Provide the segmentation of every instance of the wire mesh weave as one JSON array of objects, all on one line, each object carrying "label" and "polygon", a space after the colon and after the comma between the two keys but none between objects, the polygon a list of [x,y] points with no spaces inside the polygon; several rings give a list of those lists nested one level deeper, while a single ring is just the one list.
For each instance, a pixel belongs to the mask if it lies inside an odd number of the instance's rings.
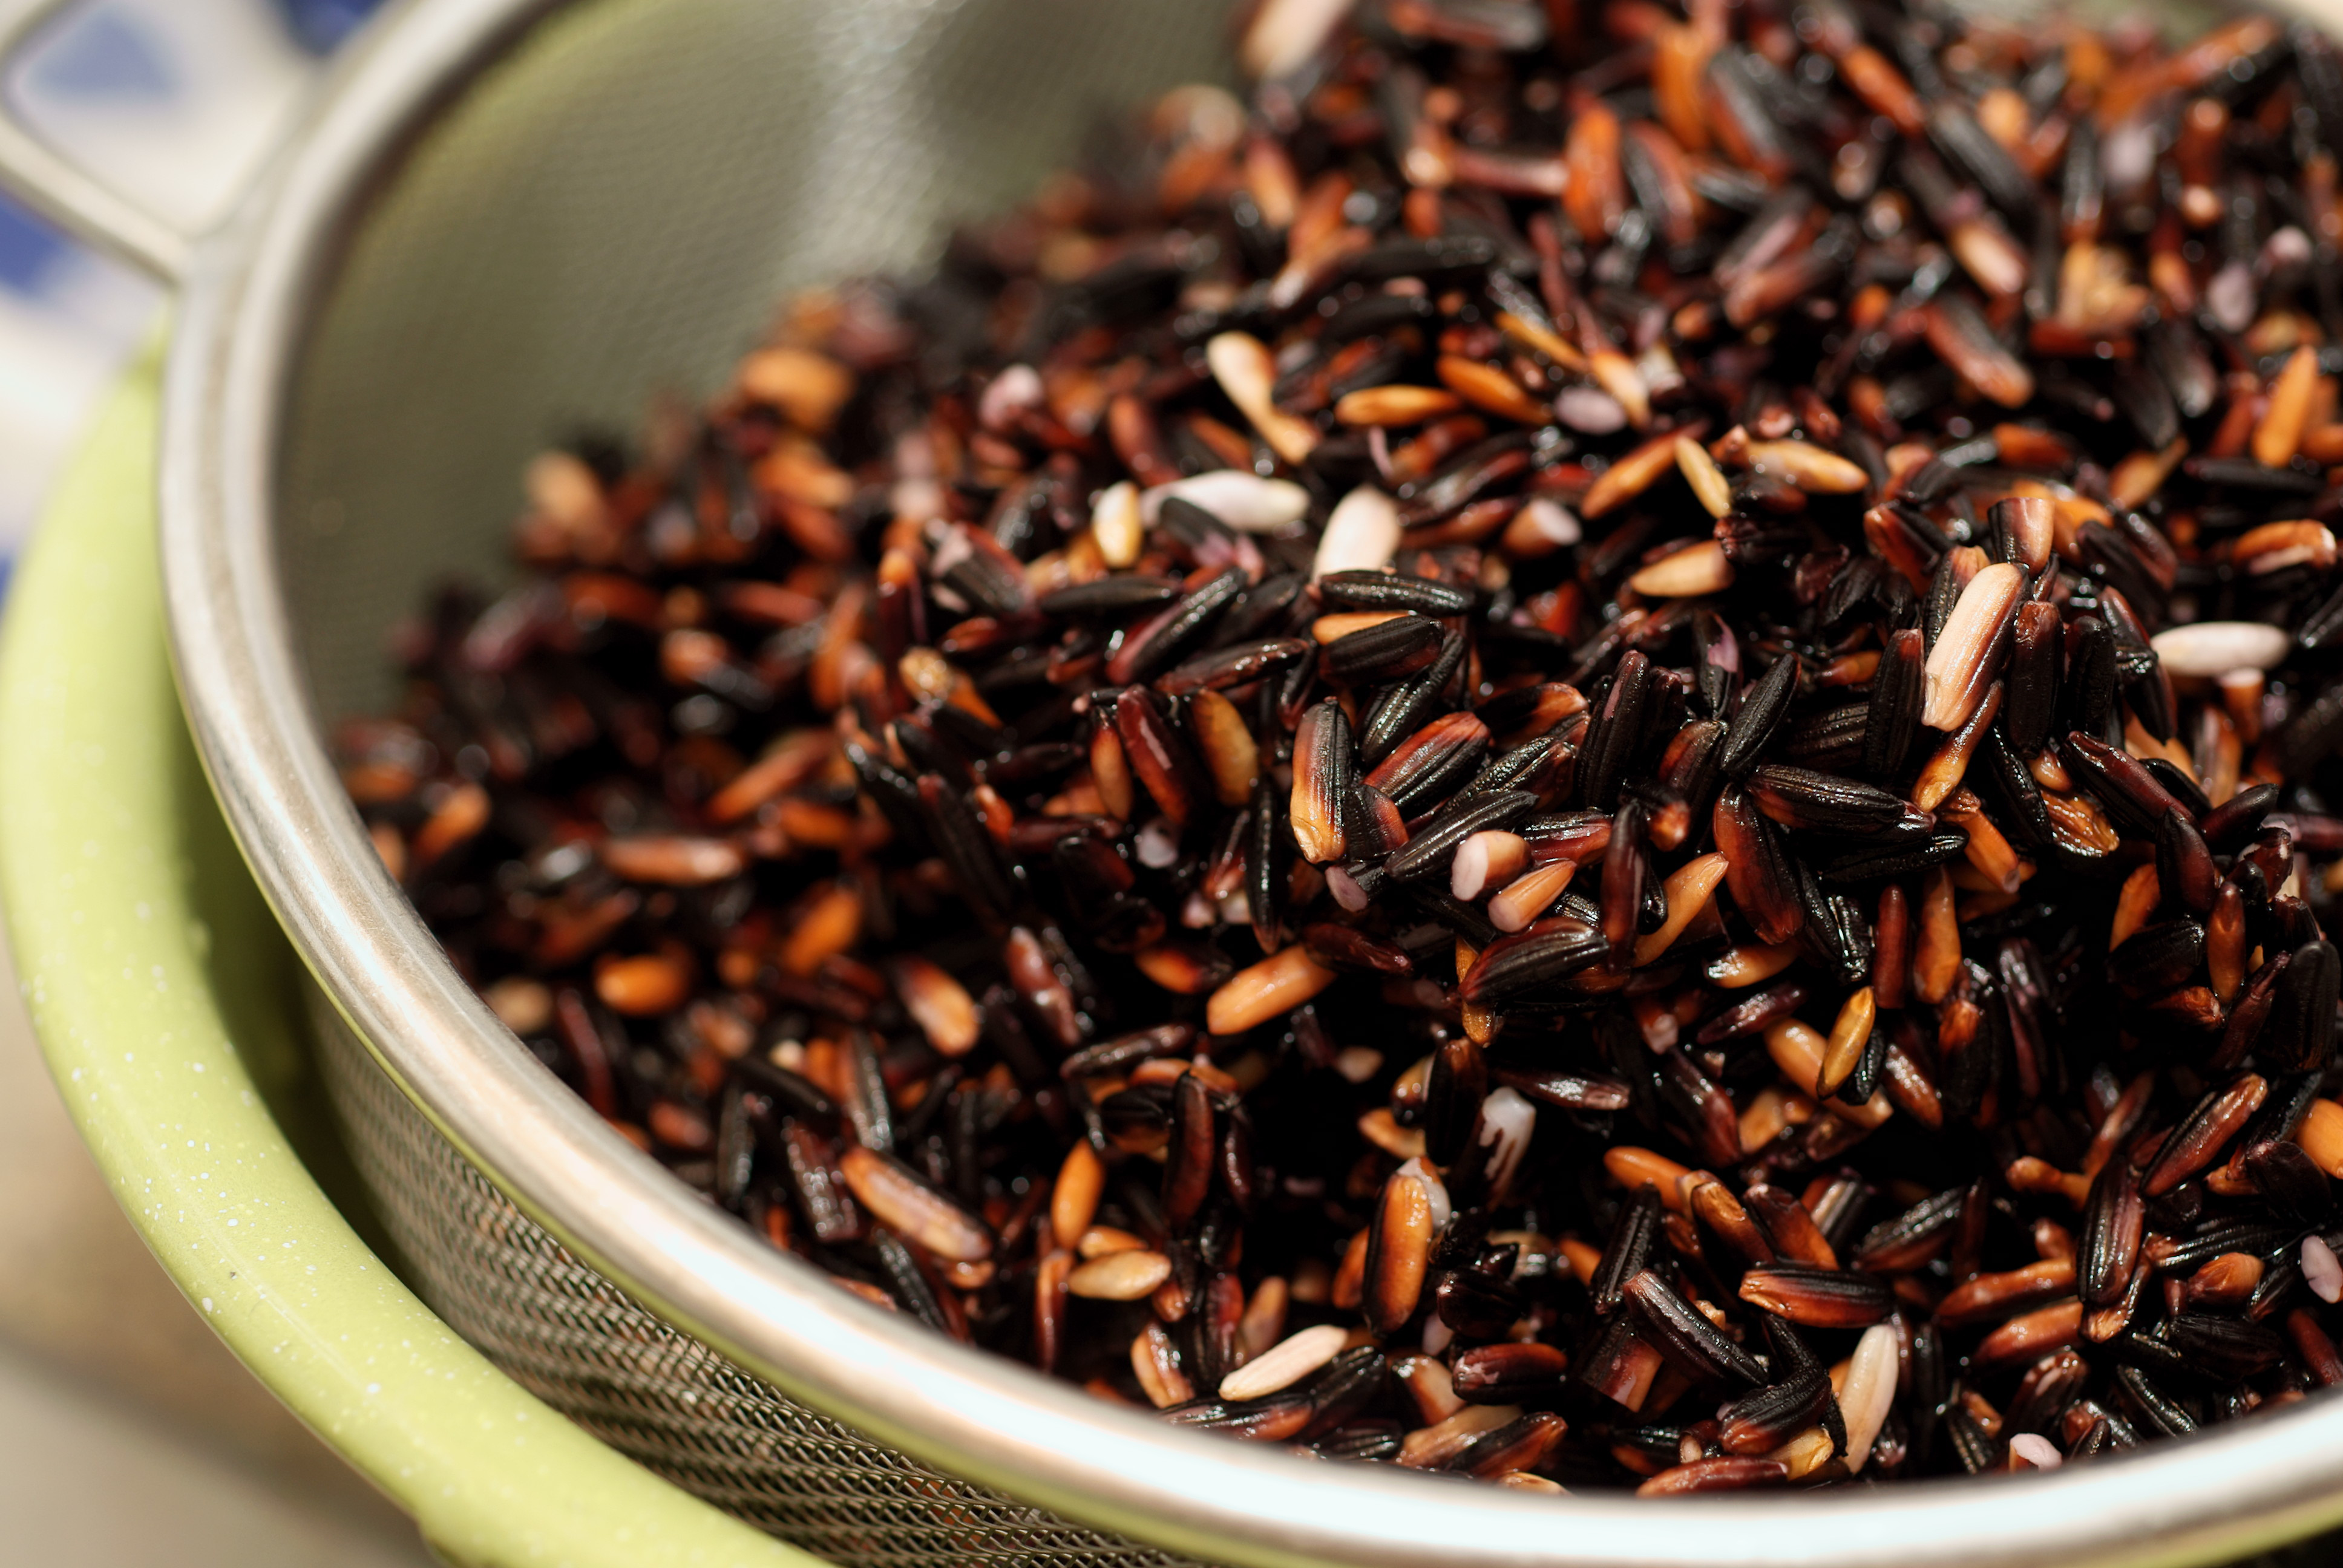
[{"label": "wire mesh weave", "polygon": [[412,1106],[320,994],[311,990],[319,1070],[354,1161],[415,1286],[442,1319],[521,1385],[621,1452],[715,1506],[835,1563],[878,1568],[920,1568],[1012,1563],[1035,1568],[1191,1568],[1183,1559],[1086,1528],[921,1464],[806,1407],[646,1312],[516,1208]]},{"label": "wire mesh weave", "polygon": [[[1088,131],[1164,86],[1225,72],[1224,6],[1203,0],[572,0],[451,99],[374,188],[311,322],[287,404],[276,528],[286,602],[316,710],[326,722],[376,709],[390,696],[389,628],[449,574],[491,583],[502,575],[521,470],[534,451],[584,427],[632,430],[657,395],[704,396],[753,341],[783,290],[862,272],[918,268],[951,220],[1000,209],[1070,156]],[[452,1326],[527,1388],[613,1446],[712,1503],[835,1562],[899,1567],[1003,1562],[1166,1568],[1177,1561],[946,1476],[805,1408],[645,1312],[518,1211],[407,1102],[322,998],[315,998],[322,1074],[360,1172],[418,1291]]]}]

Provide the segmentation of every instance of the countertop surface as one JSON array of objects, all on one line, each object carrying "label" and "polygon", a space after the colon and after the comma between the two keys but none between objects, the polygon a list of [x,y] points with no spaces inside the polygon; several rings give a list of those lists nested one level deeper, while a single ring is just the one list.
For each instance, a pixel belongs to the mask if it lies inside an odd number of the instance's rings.
[{"label": "countertop surface", "polygon": [[16,999],[16,981],[0,951],[0,1522],[10,1561],[52,1568],[123,1568],[167,1563],[177,1568],[419,1567],[430,1562],[410,1522],[299,1424],[226,1350],[150,1256],[122,1214],[67,1119]]}]

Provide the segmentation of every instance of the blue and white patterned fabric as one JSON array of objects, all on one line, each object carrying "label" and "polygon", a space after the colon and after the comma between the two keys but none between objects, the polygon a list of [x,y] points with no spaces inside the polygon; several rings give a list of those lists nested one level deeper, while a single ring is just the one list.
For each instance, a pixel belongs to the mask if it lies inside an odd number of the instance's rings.
[{"label": "blue and white patterned fabric", "polygon": [[[297,111],[319,59],[345,43],[382,0],[75,0],[0,68],[0,89],[12,114],[99,177],[181,228],[198,233],[219,218]],[[154,331],[163,294],[154,283],[74,243],[0,193],[0,582],[87,418],[128,356]]]}]

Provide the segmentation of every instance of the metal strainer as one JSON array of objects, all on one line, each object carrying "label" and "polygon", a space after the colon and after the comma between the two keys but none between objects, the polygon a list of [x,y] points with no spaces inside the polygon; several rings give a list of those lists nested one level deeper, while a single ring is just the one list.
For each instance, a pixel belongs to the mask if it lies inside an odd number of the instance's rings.
[{"label": "metal strainer", "polygon": [[[360,1168],[420,1290],[450,1323],[548,1403],[707,1500],[842,1563],[1135,1563],[1192,1557],[1261,1564],[1897,1564],[2174,1563],[2235,1553],[2343,1517],[2343,1403],[2319,1400],[2213,1433],[2047,1476],[1654,1503],[1614,1497],[1544,1498],[1294,1458],[1161,1425],[868,1307],[695,1197],[573,1098],[470,994],[375,857],[319,740],[325,727],[387,698],[384,630],[438,577],[497,575],[526,457],[581,422],[628,426],[655,391],[703,392],[749,342],[779,289],[852,269],[916,266],[949,216],[984,210],[1025,190],[1103,114],[1179,80],[1222,71],[1222,13],[1214,0],[410,0],[338,78],[307,134],[227,230],[196,248],[166,393],[164,552],[178,676],[206,767],[246,854],[314,976],[322,1067]],[[136,229],[106,193],[65,188],[51,166],[52,207],[92,228]],[[150,225],[127,238],[165,266],[180,247]],[[0,130],[0,156],[25,164],[22,140]]]}]

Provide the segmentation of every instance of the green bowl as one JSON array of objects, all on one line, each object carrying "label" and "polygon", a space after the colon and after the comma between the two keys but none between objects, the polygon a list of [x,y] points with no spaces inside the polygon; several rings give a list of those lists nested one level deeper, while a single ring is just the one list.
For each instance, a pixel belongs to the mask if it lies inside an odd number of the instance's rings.
[{"label": "green bowl", "polygon": [[0,900],[39,1042],[71,1112],[126,1214],[178,1287],[246,1367],[331,1447],[416,1518],[433,1548],[458,1564],[641,1568],[817,1563],[696,1500],[612,1452],[521,1389],[461,1340],[400,1282],[332,1198],[340,1153],[310,1078],[292,956],[224,827],[184,726],[166,653],[156,545],[156,363],[128,376],[62,484],[11,588],[0,655]]}]

